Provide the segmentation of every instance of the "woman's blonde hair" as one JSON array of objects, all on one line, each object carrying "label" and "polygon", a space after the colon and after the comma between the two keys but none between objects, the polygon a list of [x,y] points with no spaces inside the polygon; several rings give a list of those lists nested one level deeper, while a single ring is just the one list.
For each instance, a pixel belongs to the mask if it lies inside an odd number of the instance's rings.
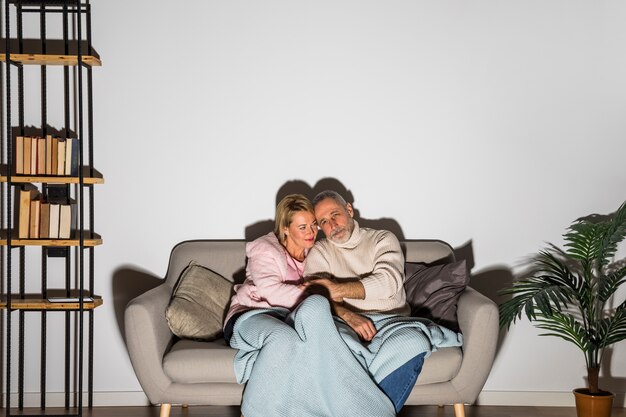
[{"label": "woman's blonde hair", "polygon": [[286,235],[284,229],[289,227],[293,219],[294,213],[302,211],[306,211],[310,213],[314,216],[315,214],[313,206],[308,198],[301,194],[291,194],[284,197],[278,204],[276,208],[275,223],[274,232],[280,242],[284,243],[286,239]]}]

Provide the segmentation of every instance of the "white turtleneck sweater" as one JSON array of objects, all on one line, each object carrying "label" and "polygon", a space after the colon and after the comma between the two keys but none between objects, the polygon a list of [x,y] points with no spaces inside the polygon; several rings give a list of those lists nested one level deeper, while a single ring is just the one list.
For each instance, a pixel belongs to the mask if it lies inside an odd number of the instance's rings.
[{"label": "white turtleneck sweater", "polygon": [[404,288],[404,257],[398,240],[394,234],[385,230],[375,230],[367,228],[360,228],[355,220],[355,227],[349,240],[344,243],[337,243],[324,239],[316,243],[305,259],[305,276],[309,277],[330,275],[338,281],[359,279],[365,289],[365,299],[361,300],[344,298],[344,303],[355,311],[395,313],[408,316],[410,312]]}]

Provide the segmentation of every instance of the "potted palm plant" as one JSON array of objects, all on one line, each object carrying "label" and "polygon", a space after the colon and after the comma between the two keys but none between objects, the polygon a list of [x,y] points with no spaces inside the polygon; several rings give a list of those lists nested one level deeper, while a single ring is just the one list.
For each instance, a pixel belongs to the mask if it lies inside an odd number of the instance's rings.
[{"label": "potted palm plant", "polygon": [[[599,388],[599,373],[605,349],[626,338],[626,300],[616,300],[615,294],[619,287],[626,282],[626,263],[613,261],[619,246],[626,236],[626,201],[615,212],[604,216],[595,214],[574,221],[564,235],[565,244],[563,249],[551,244],[531,259],[531,271],[528,276],[516,280],[508,287],[500,291],[500,295],[512,297],[499,305],[501,328],[507,328],[524,314],[537,328],[547,331],[543,335],[557,336],[577,346],[584,355],[587,367],[588,387],[574,390],[579,417],[610,415],[612,406],[613,394]],[[599,403],[605,404],[606,414],[599,414],[602,407]],[[590,405],[585,407],[584,400],[595,401]]]}]

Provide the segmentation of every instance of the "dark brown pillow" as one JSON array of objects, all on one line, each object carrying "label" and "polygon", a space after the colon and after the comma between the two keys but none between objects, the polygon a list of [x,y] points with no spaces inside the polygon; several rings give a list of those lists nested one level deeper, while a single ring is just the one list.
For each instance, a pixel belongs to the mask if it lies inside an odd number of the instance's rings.
[{"label": "dark brown pillow", "polygon": [[406,262],[405,267],[406,280],[404,285],[406,291],[407,301],[411,308],[411,315],[415,317],[425,317],[454,331],[459,331],[457,316],[457,303],[460,296],[468,284],[469,278],[465,260],[461,260],[453,263],[430,266],[420,263]]}]

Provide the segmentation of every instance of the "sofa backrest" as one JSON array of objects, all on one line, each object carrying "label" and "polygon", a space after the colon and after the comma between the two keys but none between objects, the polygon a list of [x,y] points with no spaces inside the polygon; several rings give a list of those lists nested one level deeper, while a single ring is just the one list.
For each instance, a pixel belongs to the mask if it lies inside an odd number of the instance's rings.
[{"label": "sofa backrest", "polygon": [[166,283],[173,288],[182,272],[188,265],[193,260],[232,281],[240,283],[245,277],[245,247],[246,241],[242,240],[191,240],[181,242],[174,247],[171,253],[166,279]]},{"label": "sofa backrest", "polygon": [[[180,275],[187,265],[193,260],[211,269],[231,281],[241,283],[245,277],[245,240],[191,240],[181,242],[172,249],[166,279],[166,283],[173,289]],[[437,240],[408,240],[400,242],[407,262],[420,262],[431,264],[453,261],[454,257],[452,249],[447,243]]]},{"label": "sofa backrest", "polygon": [[448,244],[440,240],[406,240],[400,242],[405,256],[405,261],[410,262],[419,262],[429,264],[445,263],[454,261],[454,255],[452,247]]}]

